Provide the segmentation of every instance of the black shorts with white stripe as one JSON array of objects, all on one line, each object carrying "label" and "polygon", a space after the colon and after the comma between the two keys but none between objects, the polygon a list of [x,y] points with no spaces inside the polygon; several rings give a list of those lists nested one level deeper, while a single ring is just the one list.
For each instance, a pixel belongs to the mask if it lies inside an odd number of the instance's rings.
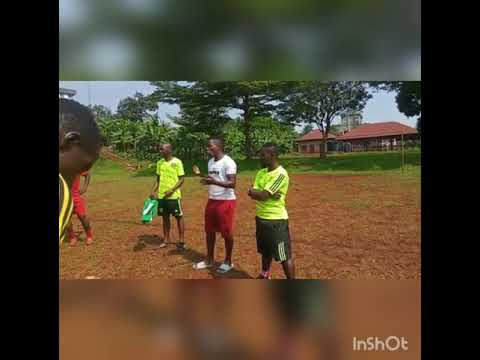
[{"label": "black shorts with white stripe", "polygon": [[266,257],[273,257],[278,262],[283,262],[291,258],[290,236],[289,229],[288,220],[267,220],[256,217],[256,230],[257,252]]},{"label": "black shorts with white stripe", "polygon": [[158,202],[158,215],[161,216],[173,216],[179,218],[183,216],[183,212],[181,204],[181,199],[159,199]]}]

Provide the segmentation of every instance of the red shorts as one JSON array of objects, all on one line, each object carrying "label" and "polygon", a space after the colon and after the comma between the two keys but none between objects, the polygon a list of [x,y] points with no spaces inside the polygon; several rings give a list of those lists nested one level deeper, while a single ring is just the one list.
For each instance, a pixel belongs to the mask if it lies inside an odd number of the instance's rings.
[{"label": "red shorts", "polygon": [[85,200],[77,193],[72,193],[72,197],[74,206],[74,213],[78,216],[84,216],[86,215],[86,211]]},{"label": "red shorts", "polygon": [[215,200],[209,199],[205,209],[205,232],[210,233],[218,232],[222,234],[223,237],[230,235],[233,235],[234,219],[236,203],[236,200]]}]

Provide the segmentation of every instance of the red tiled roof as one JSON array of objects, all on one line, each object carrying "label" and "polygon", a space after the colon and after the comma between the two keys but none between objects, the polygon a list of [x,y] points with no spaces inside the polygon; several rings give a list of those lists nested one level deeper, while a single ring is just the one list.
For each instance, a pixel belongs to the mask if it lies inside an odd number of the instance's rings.
[{"label": "red tiled roof", "polygon": [[417,130],[413,128],[403,124],[396,122],[384,122],[380,123],[364,124],[355,128],[344,134],[337,137],[337,140],[351,140],[356,139],[371,138],[384,137],[404,134],[405,135],[414,134],[418,134]]},{"label": "red tiled roof", "polygon": [[[317,129],[310,132],[301,137],[302,138],[297,139],[297,142],[309,141],[318,140],[322,140],[323,138],[323,133],[321,130]],[[328,139],[335,139],[336,137],[334,134],[330,133],[328,135]]]}]

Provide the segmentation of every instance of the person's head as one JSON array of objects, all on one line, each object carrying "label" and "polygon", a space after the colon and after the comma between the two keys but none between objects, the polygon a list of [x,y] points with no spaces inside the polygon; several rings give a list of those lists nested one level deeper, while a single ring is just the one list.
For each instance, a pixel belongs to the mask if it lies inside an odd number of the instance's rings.
[{"label": "person's head", "polygon": [[262,147],[259,153],[260,157],[260,160],[262,167],[268,167],[274,164],[278,159],[279,152],[278,147],[275,143],[267,143],[262,146]]},{"label": "person's head", "polygon": [[213,157],[216,157],[220,155],[224,152],[224,144],[222,139],[216,138],[212,138],[208,140],[207,150],[208,154]]},{"label": "person's head", "polygon": [[172,152],[173,148],[171,144],[167,143],[160,145],[160,152],[164,158],[169,158],[172,154]]},{"label": "person's head", "polygon": [[63,176],[71,179],[90,169],[98,158],[102,144],[101,135],[93,114],[88,108],[73,100],[67,99],[59,99],[59,166],[60,172]]}]

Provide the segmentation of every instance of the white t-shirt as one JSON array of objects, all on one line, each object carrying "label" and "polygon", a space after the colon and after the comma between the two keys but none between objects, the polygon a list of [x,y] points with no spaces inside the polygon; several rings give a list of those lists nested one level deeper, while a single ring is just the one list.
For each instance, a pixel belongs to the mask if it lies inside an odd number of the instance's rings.
[{"label": "white t-shirt", "polygon": [[[237,167],[235,162],[228,155],[224,155],[221,159],[217,161],[213,158],[210,159],[208,163],[208,175],[216,180],[221,181],[227,181],[227,175],[233,175],[237,173]],[[236,198],[234,189],[231,188],[227,188],[215,185],[209,185],[209,198],[215,200],[235,200]]]}]

